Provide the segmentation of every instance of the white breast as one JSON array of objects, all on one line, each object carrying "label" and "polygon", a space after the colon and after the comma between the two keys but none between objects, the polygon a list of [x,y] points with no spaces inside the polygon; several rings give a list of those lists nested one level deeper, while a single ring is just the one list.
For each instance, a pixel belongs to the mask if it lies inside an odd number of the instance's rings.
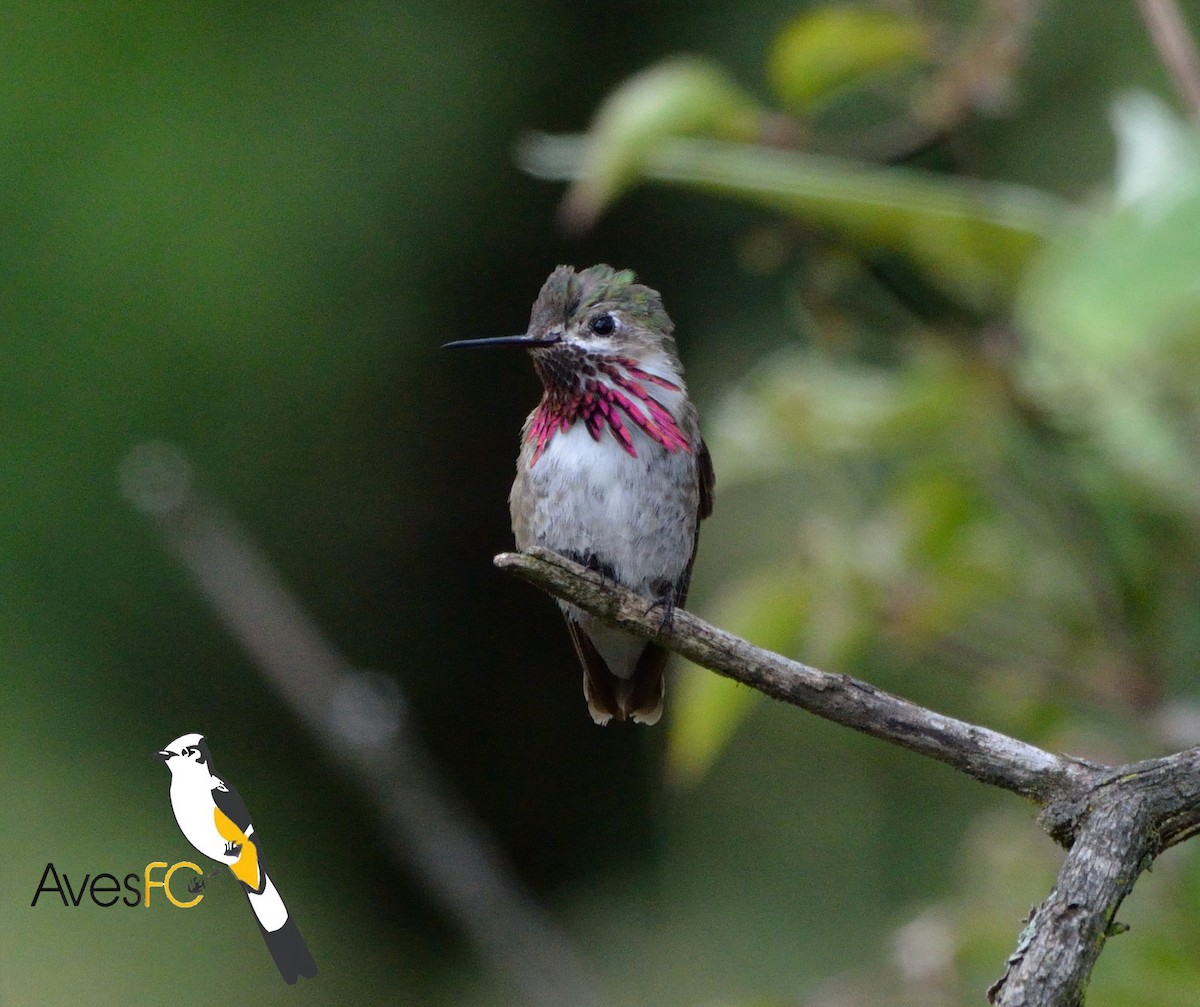
[{"label": "white breast", "polygon": [[656,585],[677,580],[689,562],[694,542],[696,520],[695,457],[685,452],[669,453],[629,423],[637,456],[630,455],[606,429],[596,441],[580,421],[564,432],[556,432],[535,464],[524,475],[527,492],[520,495],[531,508],[528,541],[517,541],[520,549],[534,544],[581,557],[595,556],[601,563],[612,568],[621,584],[647,595],[657,594]]}]

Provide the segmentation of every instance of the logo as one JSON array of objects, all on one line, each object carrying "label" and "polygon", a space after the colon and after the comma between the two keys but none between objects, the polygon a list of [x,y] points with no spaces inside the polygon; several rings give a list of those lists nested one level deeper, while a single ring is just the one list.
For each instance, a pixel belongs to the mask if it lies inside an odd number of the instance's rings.
[{"label": "logo", "polygon": [[[307,946],[264,865],[260,839],[240,794],[215,772],[207,742],[202,735],[193,733],[178,737],[156,755],[171,772],[170,800],[176,821],[186,840],[205,857],[226,864],[244,891],[263,938],[284,981],[293,985],[299,977],[313,978],[318,970]],[[166,862],[154,862],[145,868],[146,901],[149,905],[151,887],[162,887],[168,898],[177,906],[194,905],[200,901],[203,875],[196,865],[185,861],[172,865],[160,881],[151,881],[151,868],[167,868]],[[170,887],[172,873],[189,867],[198,875],[188,889],[194,902],[178,901]],[[111,878],[115,886],[115,876],[101,875],[91,881],[93,889],[99,877]],[[106,896],[112,893],[107,882],[101,892]],[[131,878],[138,880],[136,875],[125,876],[126,889]]]},{"label": "logo", "polygon": [[[66,872],[60,874],[53,861],[47,864],[31,902],[31,907],[37,907],[39,899],[52,893],[59,895],[64,907],[79,907],[86,898],[99,908],[111,908],[119,903],[129,907],[136,907],[143,902],[139,881],[145,884],[144,906],[149,908],[151,900],[151,890],[162,887],[168,900],[177,908],[192,908],[202,900],[204,886],[202,870],[192,862],[184,861],[169,865],[164,860],[148,863],[141,874],[135,872],[127,873],[120,883],[113,873],[86,874],[77,882],[78,888]],[[182,899],[172,890],[172,878],[179,869],[194,872],[196,876],[187,883],[186,890],[190,898]],[[162,868],[168,868],[162,880],[153,880],[153,873]],[[122,897],[122,889],[127,893]]]}]

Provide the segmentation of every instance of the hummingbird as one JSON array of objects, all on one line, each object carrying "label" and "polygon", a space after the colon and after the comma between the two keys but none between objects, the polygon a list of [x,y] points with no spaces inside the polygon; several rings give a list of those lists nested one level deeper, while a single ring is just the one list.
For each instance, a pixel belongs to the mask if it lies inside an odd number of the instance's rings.
[{"label": "hummingbird", "polygon": [[[508,501],[517,549],[540,546],[565,556],[663,607],[665,622],[686,599],[698,540],[699,524],[712,510],[714,475],[709,452],[699,432],[698,413],[687,393],[670,320],[658,292],[637,282],[634,273],[602,264],[578,271],[559,265],[540,288],[525,335],[453,341],[446,348],[511,347],[527,349],[543,388],[542,398],[524,422],[516,476]],[[666,649],[610,626],[576,606],[559,601],[583,672],[583,691],[592,720],[601,726],[614,719],[652,725],[662,717]]]}]

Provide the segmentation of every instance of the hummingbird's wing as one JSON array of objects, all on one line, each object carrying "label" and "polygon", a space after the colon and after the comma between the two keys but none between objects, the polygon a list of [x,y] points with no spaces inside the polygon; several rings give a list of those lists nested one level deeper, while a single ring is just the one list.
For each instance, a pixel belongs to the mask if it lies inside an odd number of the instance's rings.
[{"label": "hummingbird's wing", "polygon": [[697,454],[699,501],[698,514],[698,522],[712,515],[715,485],[715,476],[710,453],[704,441],[701,437]]},{"label": "hummingbird's wing", "polygon": [[693,567],[698,547],[700,522],[712,514],[715,484],[715,475],[709,451],[705,442],[701,437],[696,457],[698,486],[698,502],[697,519],[692,551],[686,567],[674,586],[674,597],[668,602],[672,606],[683,606],[686,602]]}]

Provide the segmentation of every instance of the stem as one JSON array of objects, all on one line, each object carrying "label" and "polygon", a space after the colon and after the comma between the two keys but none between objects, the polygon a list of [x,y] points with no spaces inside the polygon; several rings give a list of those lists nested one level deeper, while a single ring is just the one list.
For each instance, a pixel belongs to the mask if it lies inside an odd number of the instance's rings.
[{"label": "stem", "polygon": [[643,598],[544,548],[496,556],[496,565],[622,629],[653,640],[707,668],[835,722],[947,764],[980,781],[1017,793],[1041,805],[1041,825],[1069,851],[1052,892],[1028,920],[1001,978],[988,991],[988,1000],[997,1007],[1079,1007],[1091,972],[1109,936],[1116,931],[1115,912],[1160,851],[1200,831],[1200,747],[1164,758],[1118,767],[1106,767],[1046,751],[1007,735],[928,710],[849,676],[831,674],[756,647],[679,609],[664,626],[660,612]]}]

